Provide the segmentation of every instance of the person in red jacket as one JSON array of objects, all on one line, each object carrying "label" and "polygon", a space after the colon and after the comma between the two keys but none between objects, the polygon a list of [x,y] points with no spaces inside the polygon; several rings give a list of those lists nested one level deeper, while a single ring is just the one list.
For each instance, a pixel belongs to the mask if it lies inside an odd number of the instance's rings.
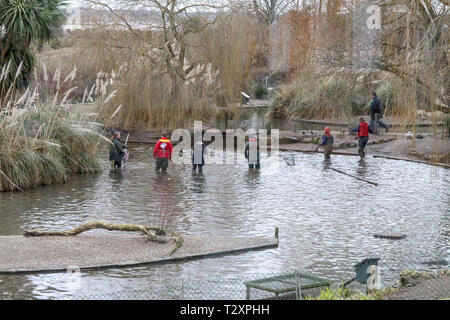
[{"label": "person in red jacket", "polygon": [[361,158],[365,158],[365,148],[369,140],[369,132],[372,133],[372,131],[369,125],[368,125],[363,117],[362,116],[359,120],[360,122],[358,126],[358,127],[352,129],[353,132],[358,132],[358,152]]},{"label": "person in red jacket", "polygon": [[154,149],[153,154],[154,159],[156,159],[156,171],[159,171],[160,168],[163,172],[167,170],[169,164],[169,160],[171,160],[172,155],[173,147],[170,141],[167,137],[167,133],[163,131],[161,138],[157,143]]},{"label": "person in red jacket", "polygon": [[316,153],[318,151],[320,147],[323,147],[324,151],[325,162],[330,160],[330,156],[333,150],[334,138],[331,134],[330,128],[325,126],[324,131],[325,133],[322,137],[322,142],[315,150]]}]

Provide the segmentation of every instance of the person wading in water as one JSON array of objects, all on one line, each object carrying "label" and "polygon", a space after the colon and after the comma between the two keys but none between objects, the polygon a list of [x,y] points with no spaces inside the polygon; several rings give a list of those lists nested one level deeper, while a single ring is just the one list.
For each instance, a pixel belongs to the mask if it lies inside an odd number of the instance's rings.
[{"label": "person wading in water", "polygon": [[323,129],[325,133],[322,138],[322,142],[315,150],[316,153],[318,151],[320,147],[323,147],[324,151],[324,156],[326,161],[328,161],[330,160],[330,156],[333,150],[334,138],[331,134],[330,128],[327,127]]},{"label": "person wading in water", "polygon": [[370,122],[370,126],[374,134],[378,134],[378,127],[383,127],[386,131],[386,133],[389,132],[389,126],[380,120],[384,117],[383,116],[382,109],[380,100],[377,95],[377,94],[374,90],[371,94],[372,99],[370,108],[371,118]]},{"label": "person wading in water", "polygon": [[170,141],[167,137],[167,133],[163,131],[161,138],[157,143],[154,149],[153,154],[154,159],[156,159],[156,171],[159,171],[161,168],[163,172],[167,171],[168,166],[172,156],[173,147]]},{"label": "person wading in water", "polygon": [[121,137],[120,132],[115,132],[112,138],[112,144],[110,147],[110,161],[112,161],[112,167],[115,168],[121,168],[122,166],[123,155],[125,154],[122,147],[120,140]]},{"label": "person wading in water", "polygon": [[194,146],[194,151],[192,156],[192,160],[193,166],[192,171],[195,173],[198,166],[198,171],[201,175],[203,173],[202,169],[205,164],[204,154],[207,146],[206,145],[202,140],[201,136],[197,141]]},{"label": "person wading in water", "polygon": [[245,157],[248,161],[249,168],[252,169],[254,168],[259,169],[260,167],[260,147],[259,138],[257,134],[252,134],[249,136],[249,140],[245,145]]},{"label": "person wading in water", "polygon": [[363,159],[365,158],[365,148],[369,140],[369,132],[372,133],[372,131],[369,125],[368,125],[363,117],[362,116],[359,120],[360,122],[358,126],[358,127],[352,129],[351,131],[354,132],[358,132],[358,152],[362,160]]}]

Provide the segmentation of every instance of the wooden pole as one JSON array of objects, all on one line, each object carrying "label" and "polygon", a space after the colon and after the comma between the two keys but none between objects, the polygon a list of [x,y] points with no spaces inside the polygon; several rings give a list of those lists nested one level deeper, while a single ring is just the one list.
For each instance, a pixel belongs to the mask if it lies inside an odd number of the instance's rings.
[{"label": "wooden pole", "polygon": [[278,239],[279,239],[279,227],[276,227],[275,230],[275,238]]},{"label": "wooden pole", "polygon": [[357,177],[349,174],[340,170],[333,168],[329,168],[332,170],[337,172],[351,177],[358,180],[363,181],[370,184],[377,186],[378,186],[378,184],[374,182]]}]

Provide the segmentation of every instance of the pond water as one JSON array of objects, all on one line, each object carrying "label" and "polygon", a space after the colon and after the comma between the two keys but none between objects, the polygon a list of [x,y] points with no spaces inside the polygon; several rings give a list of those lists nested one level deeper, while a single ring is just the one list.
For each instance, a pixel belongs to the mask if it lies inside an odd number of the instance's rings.
[{"label": "pond water", "polygon": [[[159,222],[157,215],[170,211],[173,227],[183,234],[229,236],[274,236],[274,227],[280,227],[280,243],[279,248],[211,259],[172,264],[82,272],[82,280],[77,288],[67,287],[65,274],[0,275],[0,298],[58,298],[98,294],[97,298],[108,298],[108,294],[125,290],[151,290],[156,298],[170,297],[170,286],[178,286],[182,283],[201,283],[214,280],[234,279],[299,270],[336,280],[353,278],[353,265],[366,257],[380,257],[382,284],[392,284],[402,269],[435,269],[450,262],[450,223],[449,200],[450,170],[408,162],[369,158],[364,162],[359,162],[357,157],[333,156],[331,164],[324,163],[321,155],[281,152],[278,157],[263,155],[263,165],[260,171],[250,171],[241,156],[235,164],[223,165],[207,165],[202,176],[193,174],[189,165],[171,165],[166,175],[156,174],[149,145],[130,145],[130,161],[126,169],[119,171],[106,170],[99,175],[75,176],[67,184],[42,187],[22,193],[0,193],[0,235],[18,235],[28,228],[67,229],[88,221],[104,220],[109,222],[146,224]],[[373,233],[391,231],[407,234],[407,238],[400,241],[374,239]],[[380,183],[374,186],[331,170],[329,166]],[[169,205],[161,206],[162,201]]]},{"label": "pond water", "polygon": [[[229,128],[237,129],[241,127],[258,128],[276,128],[282,131],[304,131],[311,130],[323,131],[324,126],[328,126],[333,131],[348,131],[349,126],[354,127],[358,124],[354,118],[351,124],[344,121],[339,121],[336,123],[330,120],[321,120],[325,123],[317,123],[318,120],[311,121],[307,120],[269,119],[266,116],[270,108],[259,108],[256,110],[253,108],[246,108],[234,113],[224,111],[220,112],[214,124],[216,128],[223,130]],[[424,124],[417,126],[413,129],[405,124],[412,122],[416,122],[411,119],[397,119],[389,118],[384,121],[390,125],[392,120],[396,124],[392,130],[396,132],[407,132],[412,131],[416,133],[444,133],[445,129],[443,124],[439,125],[428,125]],[[365,120],[371,120],[369,115]]]}]

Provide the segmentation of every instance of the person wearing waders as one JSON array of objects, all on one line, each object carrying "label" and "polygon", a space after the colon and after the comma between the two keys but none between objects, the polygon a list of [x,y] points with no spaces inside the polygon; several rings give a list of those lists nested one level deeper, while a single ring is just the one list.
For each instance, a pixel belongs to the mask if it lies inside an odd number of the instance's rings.
[{"label": "person wearing waders", "polygon": [[323,129],[325,133],[322,137],[322,142],[315,150],[316,153],[320,147],[323,147],[324,151],[325,162],[330,160],[330,156],[333,150],[334,138],[331,134],[330,128],[327,127]]},{"label": "person wearing waders", "polygon": [[193,172],[195,173],[198,166],[198,171],[201,175],[202,173],[202,169],[205,163],[204,157],[204,153],[206,148],[206,144],[203,142],[201,138],[198,138],[198,139],[194,146],[194,151],[192,159],[193,165]]},{"label": "person wearing waders", "polygon": [[121,138],[120,132],[115,132],[112,138],[112,143],[110,147],[110,159],[112,167],[112,168],[116,169],[116,168],[120,169],[122,166],[122,162],[124,153],[120,140],[120,136]]},{"label": "person wearing waders", "polygon": [[163,172],[167,171],[168,166],[172,156],[173,147],[170,141],[167,137],[167,133],[163,131],[161,138],[157,143],[154,149],[153,154],[154,159],[156,159],[156,171],[159,171],[161,168]]},{"label": "person wearing waders", "polygon": [[381,119],[383,116],[382,112],[381,103],[375,91],[374,90],[371,94],[372,99],[370,109],[371,118],[370,122],[370,126],[374,134],[378,134],[378,127],[383,127],[386,131],[386,133],[389,132],[389,126],[381,121]]},{"label": "person wearing waders", "polygon": [[358,152],[362,160],[365,158],[365,148],[369,140],[369,132],[372,133],[372,131],[369,125],[368,125],[363,117],[362,116],[359,120],[360,122],[358,126],[358,127],[352,129],[352,132],[358,132]]},{"label": "person wearing waders", "polygon": [[245,157],[248,161],[249,168],[252,169],[254,168],[259,169],[260,167],[260,147],[259,140],[256,134],[253,134],[249,136],[249,140],[245,145]]}]

